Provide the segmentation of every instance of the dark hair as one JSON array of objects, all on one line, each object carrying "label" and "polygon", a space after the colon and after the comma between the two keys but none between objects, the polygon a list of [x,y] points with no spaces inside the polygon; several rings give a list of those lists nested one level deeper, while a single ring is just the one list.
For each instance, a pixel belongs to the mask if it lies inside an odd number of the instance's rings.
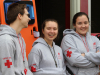
[{"label": "dark hair", "polygon": [[73,22],[72,22],[74,26],[76,23],[76,19],[80,16],[85,15],[88,19],[89,22],[89,18],[87,14],[83,12],[80,12],[76,13],[73,17]]},{"label": "dark hair", "polygon": [[19,13],[22,15],[24,14],[24,9],[26,8],[26,4],[13,3],[10,5],[9,5],[7,13],[7,17],[8,21],[9,24],[14,22],[16,19]]},{"label": "dark hair", "polygon": [[[42,23],[41,28],[41,30],[40,37],[44,38],[44,33],[43,35],[42,30],[44,30],[45,26],[46,26],[46,22],[53,21],[51,22],[56,22],[58,26],[58,33],[59,31],[59,26],[57,20],[53,19],[47,19]],[[58,34],[57,37],[55,40],[58,39]]]}]

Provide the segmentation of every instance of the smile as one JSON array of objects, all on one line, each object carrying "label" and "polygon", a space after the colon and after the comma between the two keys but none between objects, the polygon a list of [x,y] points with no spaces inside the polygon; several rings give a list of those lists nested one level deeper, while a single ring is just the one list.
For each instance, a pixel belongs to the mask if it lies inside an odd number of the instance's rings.
[{"label": "smile", "polygon": [[50,36],[55,36],[52,34],[47,34]]}]

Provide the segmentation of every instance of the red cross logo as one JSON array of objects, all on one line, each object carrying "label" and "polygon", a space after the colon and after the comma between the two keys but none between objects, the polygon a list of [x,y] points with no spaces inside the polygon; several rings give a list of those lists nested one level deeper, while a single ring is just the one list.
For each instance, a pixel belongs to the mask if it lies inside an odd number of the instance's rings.
[{"label": "red cross logo", "polygon": [[32,65],[31,70],[31,72],[36,72],[36,67],[35,69]]},{"label": "red cross logo", "polygon": [[57,54],[60,55],[60,53]]},{"label": "red cross logo", "polygon": [[8,60],[6,60],[5,67],[6,65],[9,69],[10,68],[10,64],[11,66],[12,64],[13,63]]},{"label": "red cross logo", "polygon": [[93,45],[96,45],[96,42],[94,42]]},{"label": "red cross logo", "polygon": [[66,56],[70,58],[72,53],[73,52],[68,50]]}]

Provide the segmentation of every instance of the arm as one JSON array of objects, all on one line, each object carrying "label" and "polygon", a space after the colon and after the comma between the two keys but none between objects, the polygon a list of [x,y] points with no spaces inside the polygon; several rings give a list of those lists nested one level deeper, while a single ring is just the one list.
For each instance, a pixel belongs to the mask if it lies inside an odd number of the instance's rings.
[{"label": "arm", "polygon": [[100,42],[98,38],[94,36],[91,38],[93,38],[93,42],[94,40],[96,44],[96,53],[91,51],[87,53],[85,53],[85,58],[86,58],[97,65],[100,65],[100,51],[99,53],[100,49]]},{"label": "arm", "polygon": [[100,65],[100,52],[95,53],[93,52],[88,52],[90,53],[85,53],[85,58],[86,58],[91,61],[97,65]]},{"label": "arm", "polygon": [[62,67],[65,74],[67,72],[66,68],[65,61],[62,50],[61,48],[62,56]]},{"label": "arm", "polygon": [[63,55],[62,58],[63,60],[62,61],[64,73],[66,73],[66,75],[70,75],[68,71],[67,69],[66,71],[66,61]]},{"label": "arm", "polygon": [[2,74],[3,75],[15,75],[14,66],[14,45],[13,47],[14,42],[13,44],[11,40],[3,39],[1,39],[0,42],[0,67]]},{"label": "arm", "polygon": [[28,61],[29,67],[31,71],[31,72],[35,72],[38,71],[39,68],[40,56],[38,51],[36,47],[35,49],[34,46],[28,56]]},{"label": "arm", "polygon": [[84,68],[88,68],[93,67],[96,65],[94,64],[81,55],[81,54],[76,47],[74,42],[71,36],[65,36],[62,41],[61,46],[65,56],[65,59],[69,62],[71,66],[74,66]]}]

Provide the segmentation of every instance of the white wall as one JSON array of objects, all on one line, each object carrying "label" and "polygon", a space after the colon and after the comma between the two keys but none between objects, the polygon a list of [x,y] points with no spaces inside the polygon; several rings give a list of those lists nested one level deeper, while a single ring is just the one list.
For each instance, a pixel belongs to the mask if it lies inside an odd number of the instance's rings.
[{"label": "white wall", "polygon": [[80,0],[70,0],[70,29],[73,29],[72,20],[73,17],[75,13],[80,12]]},{"label": "white wall", "polygon": [[88,0],[88,14],[90,22],[89,32],[91,33],[91,0]]}]

